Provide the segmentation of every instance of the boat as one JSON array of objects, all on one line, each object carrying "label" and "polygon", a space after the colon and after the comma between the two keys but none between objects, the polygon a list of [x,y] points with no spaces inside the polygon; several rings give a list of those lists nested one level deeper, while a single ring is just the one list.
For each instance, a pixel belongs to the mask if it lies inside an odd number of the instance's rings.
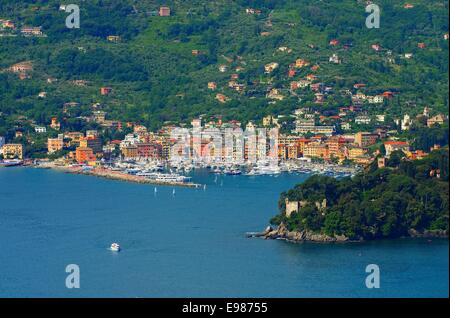
[{"label": "boat", "polygon": [[225,171],[225,174],[228,175],[239,175],[243,173],[240,170],[236,169],[231,169],[233,170],[229,170]]},{"label": "boat", "polygon": [[121,249],[119,244],[117,243],[112,243],[110,247],[111,252],[112,251],[119,252]]},{"label": "boat", "polygon": [[0,167],[9,167],[18,166],[23,164],[23,161],[21,160],[14,159],[12,160],[6,160],[0,161]]}]

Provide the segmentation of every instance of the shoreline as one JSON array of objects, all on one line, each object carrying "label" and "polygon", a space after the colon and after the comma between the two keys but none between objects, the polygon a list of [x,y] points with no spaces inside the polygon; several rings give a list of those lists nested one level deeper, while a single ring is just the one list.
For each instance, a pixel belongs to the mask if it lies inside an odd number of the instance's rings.
[{"label": "shoreline", "polygon": [[[367,240],[362,238],[359,240],[352,240],[344,235],[339,236],[330,236],[323,234],[306,231],[288,231],[285,225],[282,223],[276,230],[269,226],[262,232],[247,232],[246,234],[247,238],[262,238],[266,240],[282,240],[291,243],[301,243],[305,242],[318,243],[362,243],[379,240],[380,239]],[[419,232],[413,229],[408,231],[409,236],[398,237],[401,238],[408,238],[413,239],[417,238],[424,239],[448,239],[449,235],[446,231],[436,230],[438,231],[426,230],[423,232]]]},{"label": "shoreline", "polygon": [[42,169],[50,169],[70,174],[73,174],[91,176],[106,179],[120,181],[143,184],[147,184],[163,186],[172,186],[190,188],[198,188],[202,186],[196,183],[172,182],[165,182],[149,179],[144,177],[126,174],[121,172],[113,171],[107,169],[101,168],[94,168],[87,170],[80,167],[75,167],[59,166],[52,164],[47,164],[43,165],[36,165],[31,167]]}]

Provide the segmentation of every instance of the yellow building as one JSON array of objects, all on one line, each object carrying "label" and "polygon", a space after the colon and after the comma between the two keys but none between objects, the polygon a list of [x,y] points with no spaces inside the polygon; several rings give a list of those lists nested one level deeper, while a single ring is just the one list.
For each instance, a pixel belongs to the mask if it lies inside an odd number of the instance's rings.
[{"label": "yellow building", "polygon": [[311,142],[304,147],[304,151],[303,156],[309,158],[322,158],[327,159],[329,158],[329,154],[328,145],[318,142]]},{"label": "yellow building", "polygon": [[23,145],[21,144],[6,144],[2,146],[3,153],[3,157],[6,159],[23,159]]},{"label": "yellow building", "polygon": [[47,145],[49,155],[63,149],[64,144],[62,138],[48,138]]},{"label": "yellow building", "polygon": [[121,151],[122,151],[122,155],[126,158],[137,158],[138,156],[138,147],[135,145],[128,145],[130,146],[123,147]]},{"label": "yellow building", "polygon": [[366,152],[363,148],[355,147],[348,149],[348,158],[349,160],[353,160],[357,158],[363,157]]}]

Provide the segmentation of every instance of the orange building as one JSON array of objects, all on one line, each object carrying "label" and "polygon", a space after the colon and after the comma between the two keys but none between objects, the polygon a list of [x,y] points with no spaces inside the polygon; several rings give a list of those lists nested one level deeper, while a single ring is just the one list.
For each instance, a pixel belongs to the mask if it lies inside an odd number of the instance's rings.
[{"label": "orange building", "polygon": [[165,6],[161,6],[163,7],[160,7],[159,12],[159,16],[163,17],[167,17],[171,15],[171,11],[169,7]]},{"label": "orange building", "polygon": [[330,157],[328,146],[327,144],[318,142],[311,142],[306,145],[304,151],[303,155],[304,157],[313,158],[318,158],[329,159]]},{"label": "orange building", "polygon": [[77,147],[76,149],[76,153],[75,158],[78,163],[82,163],[96,160],[96,158],[92,149],[88,147]]}]

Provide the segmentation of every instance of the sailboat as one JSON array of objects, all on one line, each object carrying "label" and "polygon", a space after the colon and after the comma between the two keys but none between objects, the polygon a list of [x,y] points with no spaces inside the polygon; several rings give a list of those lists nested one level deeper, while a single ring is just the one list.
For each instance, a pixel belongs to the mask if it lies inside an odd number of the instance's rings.
[{"label": "sailboat", "polygon": [[155,186],[154,191],[155,195],[157,192],[157,188]]},{"label": "sailboat", "polygon": [[175,196],[175,189],[173,189],[173,193],[172,191],[173,196]]}]

